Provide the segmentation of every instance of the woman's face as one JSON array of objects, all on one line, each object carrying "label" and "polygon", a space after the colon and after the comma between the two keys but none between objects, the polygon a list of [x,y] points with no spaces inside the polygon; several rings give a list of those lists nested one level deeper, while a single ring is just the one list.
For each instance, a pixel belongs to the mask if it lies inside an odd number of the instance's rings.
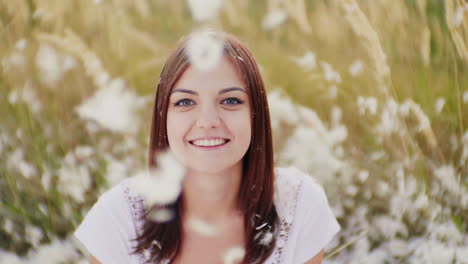
[{"label": "woman's face", "polygon": [[234,67],[225,57],[217,67],[209,71],[200,71],[193,67],[187,69],[172,89],[168,108],[167,121],[167,131],[170,148],[176,157],[190,170],[208,173],[217,173],[242,165],[242,160],[250,145],[251,137],[250,100],[245,86],[239,77]]}]

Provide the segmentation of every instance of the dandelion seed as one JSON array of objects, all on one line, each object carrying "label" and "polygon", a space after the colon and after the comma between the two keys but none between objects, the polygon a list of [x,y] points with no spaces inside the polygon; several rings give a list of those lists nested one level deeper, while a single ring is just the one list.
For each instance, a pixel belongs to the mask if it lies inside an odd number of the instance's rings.
[{"label": "dandelion seed", "polygon": [[202,31],[204,32],[199,32],[192,36],[189,41],[186,49],[187,55],[192,65],[196,68],[201,71],[208,71],[213,69],[221,62],[223,54],[223,41],[216,36],[214,32],[210,31]]},{"label": "dandelion seed", "polygon": [[407,117],[409,115],[411,108],[411,103],[413,103],[409,100],[405,100],[405,102],[401,104],[400,104],[399,108],[399,112],[403,117]]},{"label": "dandelion seed", "polygon": [[355,60],[349,67],[349,72],[352,76],[356,76],[362,73],[364,68],[364,63],[360,60]]},{"label": "dandelion seed", "polygon": [[377,184],[377,192],[379,195],[386,196],[390,190],[390,188],[388,184],[389,183],[387,183],[383,181],[379,181]]},{"label": "dandelion seed", "polygon": [[27,263],[25,259],[17,256],[16,254],[11,253],[7,251],[0,250],[0,263],[17,264],[23,264]]},{"label": "dandelion seed", "polygon": [[357,194],[358,190],[356,186],[352,185],[348,185],[346,188],[346,190],[345,190],[347,194],[351,196],[355,196]]},{"label": "dandelion seed", "polygon": [[444,188],[454,195],[460,196],[463,192],[462,188],[460,184],[459,178],[454,167],[450,165],[445,165],[447,166],[442,166],[434,170],[434,175],[437,177]]},{"label": "dandelion seed", "polygon": [[174,217],[174,213],[172,210],[165,208],[157,208],[152,211],[149,216],[150,218],[151,219],[157,222],[162,223],[167,222],[173,219]]},{"label": "dandelion seed", "polygon": [[74,152],[75,156],[79,159],[83,159],[88,158],[92,155],[94,154],[94,150],[92,147],[88,146],[79,146],[75,148]]},{"label": "dandelion seed", "polygon": [[369,176],[369,172],[366,170],[361,170],[360,172],[359,170],[358,177],[358,178],[361,183],[367,180],[368,176]]},{"label": "dandelion seed", "polygon": [[233,264],[240,261],[244,258],[245,254],[245,249],[241,247],[234,247],[229,249],[228,249],[224,255],[223,262],[223,264]]},{"label": "dandelion seed", "polygon": [[459,6],[455,11],[454,17],[453,18],[453,22],[455,27],[459,27],[463,22],[464,17],[464,13],[465,9],[463,7]]},{"label": "dandelion seed", "polygon": [[266,232],[262,237],[262,238],[259,243],[262,245],[269,246],[273,239],[273,233],[271,232]]},{"label": "dandelion seed", "polygon": [[267,30],[271,30],[278,27],[279,26],[285,22],[287,18],[287,13],[283,10],[279,9],[275,9],[268,13],[265,17],[263,21],[263,29]]},{"label": "dandelion seed", "polygon": [[9,234],[13,234],[13,230],[14,226],[13,222],[9,219],[5,219],[3,227],[3,230],[7,232]]},{"label": "dandelion seed", "polygon": [[151,258],[151,250],[149,249],[144,249],[143,252],[144,257],[148,262]]},{"label": "dandelion seed", "polygon": [[296,124],[299,120],[297,112],[294,105],[289,98],[282,98],[280,92],[276,91],[273,91],[268,94],[268,102],[270,109],[272,129],[275,130],[279,129],[280,124],[284,122],[288,124]]},{"label": "dandelion seed", "polygon": [[329,88],[329,94],[330,98],[335,99],[336,99],[337,95],[337,92],[338,90],[336,85],[331,85]]},{"label": "dandelion seed", "polygon": [[38,96],[32,86],[31,82],[27,81],[21,93],[21,97],[22,101],[26,103],[26,104],[32,112],[36,114],[40,112],[42,108],[42,103],[38,100]]},{"label": "dandelion seed", "polygon": [[62,79],[63,74],[65,71],[62,60],[61,56],[56,50],[56,49],[49,45],[45,44],[41,44],[38,50],[36,57],[36,65],[40,71],[40,76],[43,81],[50,86],[54,86],[58,81]]},{"label": "dandelion seed", "polygon": [[400,239],[392,239],[387,243],[386,242],[385,246],[390,253],[394,256],[399,257],[403,257],[407,255],[410,251],[410,250],[407,243],[404,241]]},{"label": "dandelion seed", "polygon": [[141,108],[141,98],[134,92],[126,89],[124,81],[120,79],[117,79],[112,81],[105,87],[99,90],[90,98],[80,104],[75,110],[82,119],[94,121],[102,127],[118,133],[135,133],[138,129],[140,121],[136,112]]},{"label": "dandelion seed", "polygon": [[80,202],[84,202],[84,194],[89,188],[91,184],[91,178],[89,170],[85,166],[81,165],[75,165],[76,162],[68,163],[65,161],[61,168],[58,170],[60,190],[61,193],[70,195],[75,201]]},{"label": "dandelion seed", "polygon": [[404,235],[408,233],[407,228],[402,222],[392,218],[388,216],[378,216],[377,218],[376,216],[374,224],[383,236],[387,238],[392,238],[396,236],[394,235],[400,234]]},{"label": "dandelion seed", "polygon": [[259,230],[266,226],[268,223],[266,222],[261,225],[255,228],[257,230]]},{"label": "dandelion seed", "polygon": [[389,99],[381,112],[380,121],[377,127],[379,134],[384,135],[389,135],[394,132],[398,132],[401,125],[398,115],[398,109],[399,111],[398,105],[393,99]]},{"label": "dandelion seed", "polygon": [[31,176],[35,175],[37,171],[36,170],[33,166],[24,161],[20,161],[17,165],[18,171],[19,169],[20,174],[26,178],[31,178]]},{"label": "dandelion seed", "polygon": [[331,118],[332,126],[336,127],[337,126],[340,124],[342,116],[342,111],[340,107],[334,106],[332,109],[331,114]]},{"label": "dandelion seed", "polygon": [[51,181],[52,179],[52,175],[49,168],[46,168],[44,172],[41,177],[41,184],[44,189],[44,190],[49,191],[50,189]]},{"label": "dandelion seed", "polygon": [[309,128],[303,125],[296,127],[293,134],[287,139],[283,148],[281,151],[279,156],[282,161],[305,171],[315,171],[317,176],[321,176],[319,180],[323,183],[330,179],[337,172],[342,168],[343,162],[336,157],[333,152],[333,147],[346,136],[345,129],[337,129],[337,131],[341,133],[334,133],[318,126],[323,126],[323,123],[314,122],[317,124],[315,125],[311,123]]},{"label": "dandelion seed", "polygon": [[162,247],[159,241],[155,240],[152,241],[152,246],[155,246],[158,247],[161,251]]},{"label": "dandelion seed", "polygon": [[38,9],[34,12],[32,17],[34,18],[32,19],[38,19],[42,17],[45,13],[45,9],[44,8],[40,8]]},{"label": "dandelion seed", "polygon": [[370,97],[366,98],[361,96],[358,96],[358,98],[357,102],[359,107],[359,111],[362,115],[368,112],[372,115],[376,114],[377,110],[377,99],[374,97]]},{"label": "dandelion seed", "polygon": [[9,93],[8,98],[8,102],[13,105],[17,103],[18,102],[19,94],[17,90],[13,90]]},{"label": "dandelion seed", "polygon": [[193,231],[198,233],[204,236],[212,237],[216,235],[217,234],[217,230],[214,226],[214,225],[207,222],[201,219],[191,217],[188,221],[189,228]]},{"label": "dandelion seed", "polygon": [[2,61],[3,71],[5,72],[9,71],[12,67],[15,67],[20,69],[24,69],[24,68],[27,63],[27,61],[25,55],[22,53],[17,51],[13,51],[9,56],[5,57]]},{"label": "dandelion seed", "polygon": [[305,70],[312,70],[317,68],[316,56],[313,52],[309,51],[307,51],[303,56],[298,58],[294,57],[292,59],[297,65],[301,67]]},{"label": "dandelion seed", "polygon": [[22,39],[18,41],[17,41],[15,45],[16,49],[19,50],[23,50],[27,45],[27,41],[26,39]]},{"label": "dandelion seed", "polygon": [[42,231],[38,228],[34,226],[28,225],[27,225],[25,229],[26,237],[29,242],[35,247],[37,247],[38,246],[40,241],[42,238]]},{"label": "dandelion seed", "polygon": [[339,73],[333,69],[333,67],[329,64],[325,62],[321,62],[322,69],[324,70],[325,76],[325,80],[332,82],[339,83],[341,83],[341,77]]},{"label": "dandelion seed", "polygon": [[95,83],[97,87],[102,87],[106,86],[111,79],[109,74],[106,72],[103,71],[99,73],[95,79]]},{"label": "dandelion seed", "polygon": [[346,13],[349,14],[354,12],[360,8],[358,7],[357,3],[354,2],[349,4],[348,3],[344,3],[343,6],[345,10]]},{"label": "dandelion seed", "polygon": [[156,172],[144,171],[139,173],[135,175],[134,187],[137,192],[145,198],[145,205],[149,207],[154,204],[169,204],[174,202],[178,197],[181,191],[181,187],[180,182],[174,179],[167,177],[163,177],[159,176]]},{"label": "dandelion seed", "polygon": [[74,245],[70,241],[66,241],[54,240],[52,243],[42,246],[33,251],[30,252],[27,257],[28,259],[28,263],[34,264],[51,263],[75,263],[79,256]]},{"label": "dandelion seed", "polygon": [[119,160],[117,160],[112,157],[106,157],[107,166],[106,173],[107,184],[110,188],[116,185],[126,178],[129,172],[128,172],[126,164],[122,162]]},{"label": "dandelion seed", "polygon": [[179,196],[182,189],[182,181],[185,175],[185,168],[178,162],[170,151],[168,151],[159,155],[157,160],[158,168],[145,171],[141,171],[136,174],[133,179],[132,184],[137,192],[144,197],[145,206],[148,208],[156,204],[163,205],[173,203]]},{"label": "dandelion seed", "polygon": [[222,6],[222,0],[187,0],[193,19],[200,22],[213,20],[217,17],[220,10]]},{"label": "dandelion seed", "polygon": [[445,104],[445,99],[443,98],[438,98],[435,103],[435,109],[437,113],[441,113],[443,108]]}]

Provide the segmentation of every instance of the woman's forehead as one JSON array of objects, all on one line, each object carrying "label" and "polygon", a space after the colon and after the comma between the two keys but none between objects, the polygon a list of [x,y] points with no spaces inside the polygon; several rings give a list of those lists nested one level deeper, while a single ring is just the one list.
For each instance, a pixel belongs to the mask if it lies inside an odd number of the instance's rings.
[{"label": "woman's forehead", "polygon": [[209,70],[202,70],[195,68],[197,67],[189,66],[187,69],[182,75],[172,89],[176,89],[178,88],[182,89],[199,90],[219,90],[231,87],[239,87],[245,89],[246,88],[235,67],[228,59],[222,58],[217,65],[213,68]]}]

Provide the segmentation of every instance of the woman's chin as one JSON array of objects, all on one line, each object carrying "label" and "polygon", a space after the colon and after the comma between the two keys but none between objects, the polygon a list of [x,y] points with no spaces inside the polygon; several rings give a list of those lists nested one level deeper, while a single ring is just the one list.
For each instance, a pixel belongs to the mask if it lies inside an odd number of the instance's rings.
[{"label": "woman's chin", "polygon": [[195,164],[189,164],[187,165],[187,169],[194,172],[206,174],[221,174],[227,172],[225,171],[230,171],[236,167],[236,164],[230,164],[222,161],[216,160],[211,160],[209,161],[198,162]]}]

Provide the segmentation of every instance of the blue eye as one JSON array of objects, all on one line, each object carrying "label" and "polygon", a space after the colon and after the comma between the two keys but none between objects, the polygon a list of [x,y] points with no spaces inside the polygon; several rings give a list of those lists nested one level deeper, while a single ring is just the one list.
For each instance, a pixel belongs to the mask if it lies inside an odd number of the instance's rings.
[{"label": "blue eye", "polygon": [[222,102],[223,104],[234,105],[241,104],[244,102],[236,98],[228,98],[226,100],[225,98]]},{"label": "blue eye", "polygon": [[178,101],[173,105],[178,106],[189,106],[195,104],[193,101],[194,100],[187,99],[183,99]]}]

